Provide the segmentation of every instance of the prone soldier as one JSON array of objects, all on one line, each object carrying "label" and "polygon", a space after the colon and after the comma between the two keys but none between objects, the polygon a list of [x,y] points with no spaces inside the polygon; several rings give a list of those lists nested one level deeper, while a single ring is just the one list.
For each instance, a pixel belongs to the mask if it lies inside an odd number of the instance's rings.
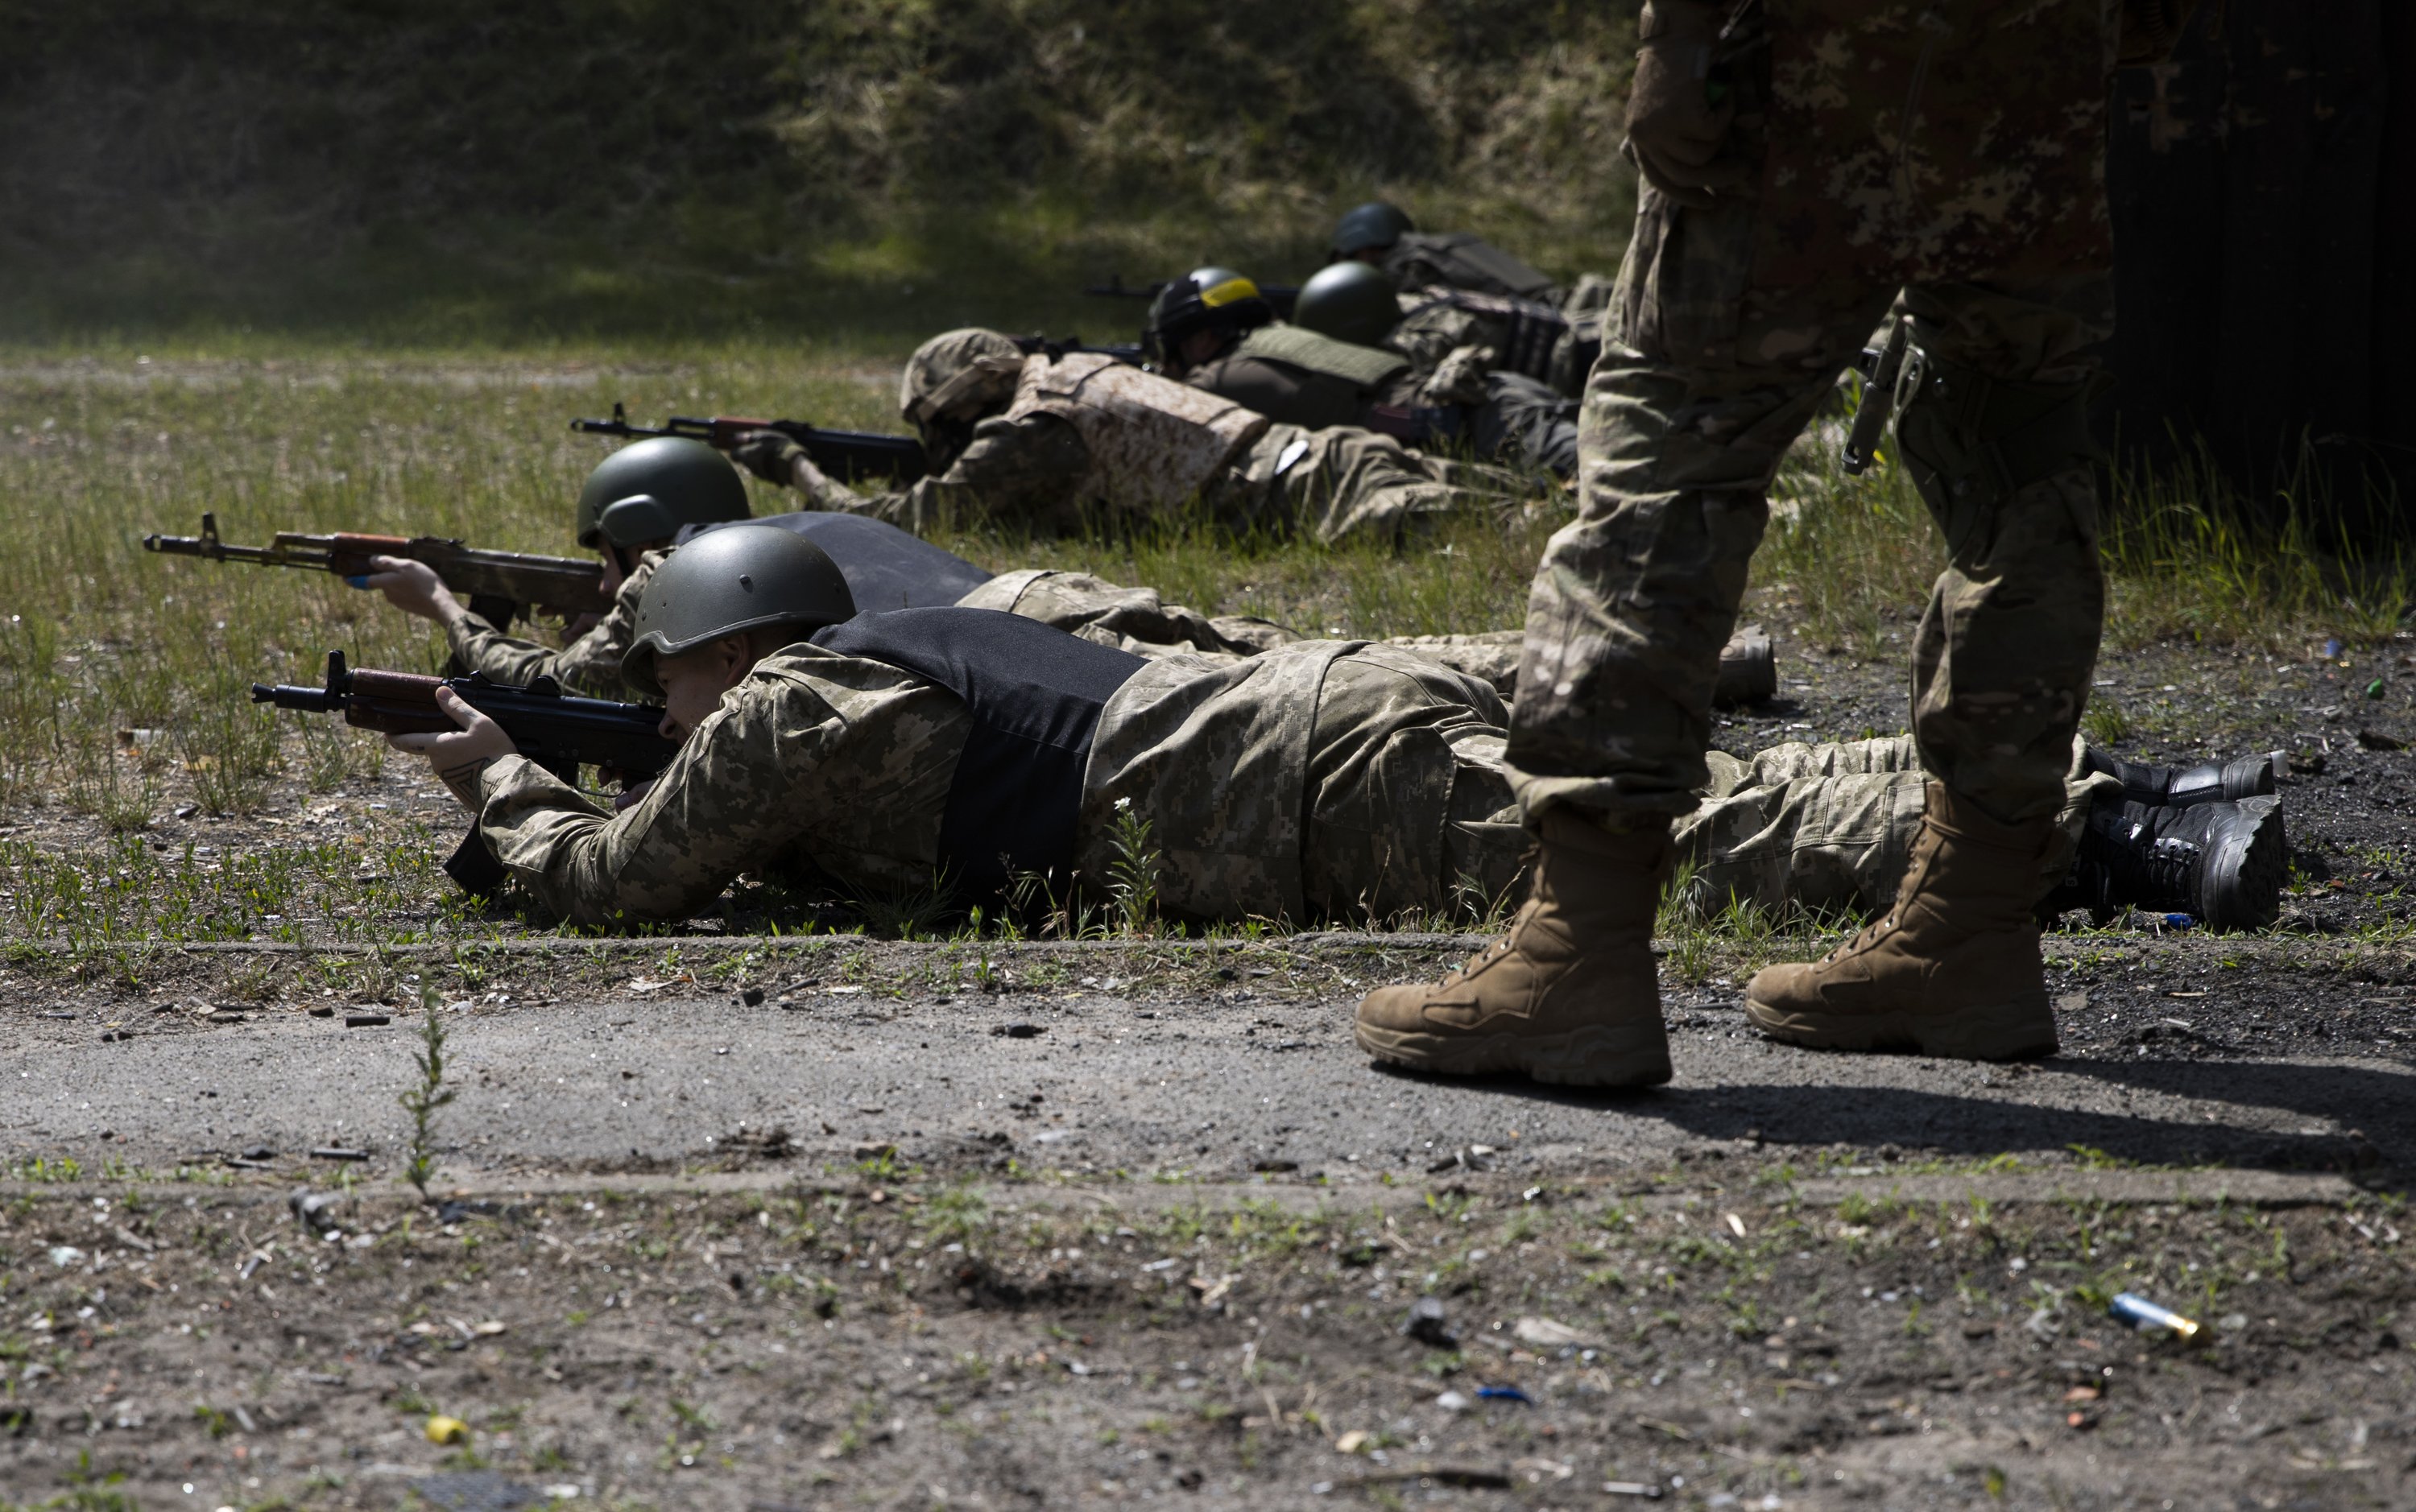
[{"label": "prone soldier", "polygon": [[[1357,642],[1300,642],[1250,659],[1138,658],[1016,616],[961,607],[856,614],[843,576],[811,541],[768,526],[742,524],[701,535],[659,565],[642,594],[625,678],[663,696],[663,735],[685,743],[658,781],[617,817],[516,752],[499,727],[448,693],[437,696],[461,732],[392,737],[399,748],[420,752],[478,819],[478,836],[496,861],[562,919],[589,924],[689,917],[746,871],[798,873],[851,891],[945,887],[977,898],[1027,873],[1058,880],[1107,875],[1120,818],[1148,825],[1165,911],[1179,919],[1381,920],[1514,887],[1527,843],[1502,755],[1504,709],[1488,687],[1416,656]],[[1850,906],[1887,893],[1910,851],[1922,780],[1904,741],[1775,748],[1709,794],[1683,835],[1713,872],[1773,882],[1778,906]],[[2154,797],[2193,800],[2191,824],[2166,823],[2165,872],[2124,866],[2084,836],[2073,887],[2105,907],[2182,896],[2171,860],[2195,833],[2205,855],[2188,877],[2192,903],[2253,915],[2278,896],[2282,831],[2273,799],[2227,799],[2251,770],[2080,773],[2067,806],[2127,803],[2125,780]]]},{"label": "prone soldier", "polygon": [[1510,472],[1427,455],[1386,436],[1342,425],[1313,429],[1275,421],[1248,408],[1096,353],[1025,353],[1010,337],[970,327],[933,337],[913,354],[900,382],[900,411],[921,434],[934,472],[908,488],[868,498],[823,474],[794,443],[770,433],[740,446],[737,458],[768,482],[797,487],[821,509],[868,514],[919,532],[944,522],[996,518],[1053,530],[1073,530],[1095,511],[1113,518],[1165,517],[1196,503],[1231,529],[1309,533],[1327,542],[1357,534],[1391,538],[1445,512],[1519,508],[1524,485]]}]

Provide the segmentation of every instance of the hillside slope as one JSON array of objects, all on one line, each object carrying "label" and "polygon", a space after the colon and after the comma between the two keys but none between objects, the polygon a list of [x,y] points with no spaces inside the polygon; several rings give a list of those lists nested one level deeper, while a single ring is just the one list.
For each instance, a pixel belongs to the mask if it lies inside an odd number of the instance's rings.
[{"label": "hillside slope", "polygon": [[1476,226],[1563,275],[1614,262],[1633,202],[1633,174],[1616,155],[1635,6],[1487,0],[1379,0],[1309,7],[1280,0],[538,0],[510,7],[450,0],[99,0],[73,7],[0,0],[0,272],[26,295],[0,314],[0,337],[55,338],[98,332],[356,329],[438,340],[924,329],[1016,301],[1035,319],[1116,324],[1073,288],[1116,272],[1140,280],[1210,256],[1279,277],[1306,273],[1339,209],[1382,192],[1434,225]]}]

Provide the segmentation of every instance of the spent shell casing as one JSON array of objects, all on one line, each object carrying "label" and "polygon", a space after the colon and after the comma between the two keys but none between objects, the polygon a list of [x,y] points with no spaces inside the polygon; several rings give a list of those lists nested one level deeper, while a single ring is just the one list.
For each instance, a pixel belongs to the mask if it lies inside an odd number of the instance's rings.
[{"label": "spent shell casing", "polygon": [[2135,1294],[2123,1293],[2113,1297],[2108,1308],[2108,1314],[2143,1331],[2159,1328],[2168,1330],[2182,1340],[2193,1339],[2200,1327],[2197,1323]]}]

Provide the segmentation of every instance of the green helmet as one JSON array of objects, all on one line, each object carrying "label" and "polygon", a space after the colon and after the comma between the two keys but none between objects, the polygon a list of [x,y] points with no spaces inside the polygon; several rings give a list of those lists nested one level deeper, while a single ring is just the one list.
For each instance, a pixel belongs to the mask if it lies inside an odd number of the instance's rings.
[{"label": "green helmet", "polygon": [[1337,260],[1351,258],[1365,250],[1391,248],[1402,235],[1416,229],[1409,215],[1386,202],[1370,202],[1351,209],[1338,222],[1332,244],[1332,256]]},{"label": "green helmet", "polygon": [[705,442],[679,436],[644,439],[610,455],[592,472],[580,495],[575,516],[576,538],[581,546],[596,549],[607,542],[620,547],[672,537],[681,526],[747,519],[751,513],[746,486],[731,463]]},{"label": "green helmet", "polygon": [[721,637],[779,623],[816,628],[853,618],[857,609],[840,569],[821,546],[800,535],[772,525],[748,525],[704,532],[683,545],[661,562],[641,593],[631,645],[620,664],[623,679],[640,689],[660,694],[654,665],[657,657],[678,655]]},{"label": "green helmet", "polygon": [[1153,299],[1143,335],[1143,354],[1150,360],[1162,362],[1194,334],[1213,329],[1229,337],[1273,322],[1276,312],[1253,280],[1229,268],[1206,265],[1163,285]]},{"label": "green helmet", "polygon": [[1332,263],[1309,277],[1297,293],[1291,323],[1341,341],[1374,347],[1390,334],[1402,315],[1392,279],[1376,267],[1353,260]]},{"label": "green helmet", "polygon": [[1012,337],[983,328],[960,328],[931,338],[914,351],[900,378],[899,406],[902,418],[927,431],[933,421],[969,422],[1005,403],[1014,393],[1026,355]]}]

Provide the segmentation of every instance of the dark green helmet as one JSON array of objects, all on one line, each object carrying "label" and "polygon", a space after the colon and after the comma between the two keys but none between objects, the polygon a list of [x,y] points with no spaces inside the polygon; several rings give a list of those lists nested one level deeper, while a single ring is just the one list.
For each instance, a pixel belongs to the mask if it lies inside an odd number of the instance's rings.
[{"label": "dark green helmet", "polygon": [[1197,269],[1162,286],[1153,300],[1143,336],[1143,354],[1152,361],[1163,361],[1194,334],[1210,328],[1231,337],[1272,322],[1276,313],[1254,281],[1232,269],[1210,266]]},{"label": "dark green helmet", "polygon": [[1392,280],[1379,269],[1365,262],[1347,261],[1330,264],[1306,280],[1296,298],[1291,323],[1336,339],[1371,347],[1381,344],[1402,316]]},{"label": "dark green helmet", "polygon": [[621,547],[672,537],[681,526],[747,519],[751,516],[747,487],[731,463],[705,442],[680,436],[643,439],[607,457],[591,473],[579,497],[575,517],[576,538],[581,546],[596,550],[608,542]]},{"label": "dark green helmet", "polygon": [[642,690],[660,693],[654,664],[657,657],[678,655],[721,637],[777,624],[794,624],[805,630],[842,621],[854,616],[855,605],[840,569],[819,545],[775,525],[747,525],[702,533],[675,550],[658,566],[640,595],[631,645],[620,664],[624,680]]},{"label": "dark green helmet", "polygon": [[1365,250],[1391,248],[1402,235],[1416,229],[1409,215],[1386,202],[1370,202],[1351,209],[1338,221],[1332,246],[1332,256],[1337,260],[1351,258]]}]

